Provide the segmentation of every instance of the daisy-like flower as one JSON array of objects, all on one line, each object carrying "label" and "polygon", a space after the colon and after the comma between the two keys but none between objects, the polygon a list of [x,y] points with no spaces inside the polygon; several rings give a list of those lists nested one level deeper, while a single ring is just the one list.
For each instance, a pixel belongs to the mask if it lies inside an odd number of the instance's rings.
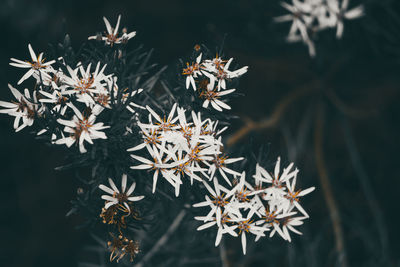
[{"label": "daisy-like flower", "polygon": [[306,218],[309,218],[309,215],[307,213],[302,207],[299,202],[299,198],[304,196],[310,193],[315,190],[315,187],[311,187],[304,190],[299,190],[295,191],[296,178],[296,176],[293,178],[291,183],[288,181],[286,182],[288,191],[285,197],[288,201],[284,202],[285,208],[284,206],[284,210],[289,211],[293,208],[293,206],[297,208]]},{"label": "daisy-like flower", "polygon": [[254,191],[255,191],[253,187],[245,180],[246,174],[244,171],[240,174],[240,178],[238,183],[227,193],[227,197],[232,196],[234,196],[234,201],[236,201],[239,203],[249,203],[250,201],[250,196],[255,194]]},{"label": "daisy-like flower", "polygon": [[301,41],[307,45],[309,49],[310,56],[315,57],[315,48],[314,44],[310,38],[308,32],[309,26],[312,24],[313,18],[311,14],[308,13],[313,10],[312,6],[308,2],[303,3],[299,1],[293,1],[293,5],[290,5],[284,2],[281,2],[282,7],[289,11],[291,14],[280,16],[273,19],[277,22],[283,22],[292,21],[292,23],[287,39],[290,42],[294,42]]},{"label": "daisy-like flower", "polygon": [[196,78],[203,73],[201,72],[200,67],[200,63],[202,55],[201,53],[196,59],[196,62],[191,64],[187,63],[187,67],[183,69],[182,74],[186,76],[186,89],[188,89],[191,83],[194,91],[196,91],[195,77]]},{"label": "daisy-like flower", "polygon": [[280,174],[280,157],[278,157],[274,170],[274,174],[272,175],[267,171],[261,167],[257,164],[256,170],[256,174],[253,176],[257,184],[255,185],[262,186],[262,182],[267,183],[272,185],[264,191],[269,195],[278,196],[284,195],[286,188],[284,183],[290,179],[296,176],[298,172],[297,168],[293,171],[291,171],[292,167],[293,167],[293,163],[289,164],[289,166],[283,170],[282,174]]},{"label": "daisy-like flower", "polygon": [[[277,231],[282,238],[286,240],[286,236],[282,231],[280,227],[280,224],[283,218],[290,216],[295,214],[295,212],[291,213],[287,213],[279,212],[272,210],[268,206],[266,207],[262,206],[261,209],[263,209],[262,216],[262,220],[257,221],[255,225],[262,225],[267,228],[271,228],[272,226],[273,230],[269,233],[271,238]],[[258,241],[260,237],[263,237],[260,235],[256,237],[255,241]]]},{"label": "daisy-like flower", "polygon": [[106,44],[112,46],[115,44],[118,44],[125,43],[136,35],[136,31],[135,31],[128,33],[125,27],[122,31],[123,33],[121,37],[118,37],[118,32],[120,24],[121,16],[119,14],[118,19],[115,28],[112,28],[110,23],[107,19],[107,18],[103,17],[104,22],[106,26],[107,31],[104,36],[96,36],[98,35],[88,37],[89,40],[95,40],[99,39],[105,41]]},{"label": "daisy-like flower", "polygon": [[228,173],[234,176],[238,176],[242,175],[238,172],[233,170],[226,167],[227,164],[231,164],[239,161],[244,159],[243,157],[235,158],[229,158],[225,155],[218,154],[220,155],[214,155],[214,159],[211,162],[211,164],[205,162],[209,167],[208,171],[210,178],[214,177],[216,170],[218,170],[219,174],[223,177],[228,184],[231,185],[230,179],[227,177],[226,173]]},{"label": "daisy-like flower", "polygon": [[217,226],[219,228],[218,229],[215,242],[215,246],[219,245],[223,235],[224,234],[228,233],[232,236],[237,237],[238,236],[236,232],[233,230],[237,227],[233,226],[229,226],[230,221],[229,214],[230,213],[224,212],[221,217],[221,221],[219,226],[217,223],[217,218],[215,217],[210,218],[205,216],[196,216],[195,219],[201,221],[205,222],[205,223],[197,228],[197,231],[201,231],[211,227],[213,226]]},{"label": "daisy-like flower", "polygon": [[110,127],[105,125],[101,122],[95,123],[96,117],[104,108],[98,105],[93,107],[91,115],[89,117],[83,116],[81,112],[72,104],[67,105],[73,110],[75,114],[71,120],[58,119],[57,122],[61,124],[61,125],[65,125],[64,132],[69,133],[70,136],[61,138],[56,141],[56,144],[64,144],[68,146],[66,147],[71,147],[75,142],[79,144],[79,149],[81,153],[86,153],[87,151],[84,146],[84,140],[93,145],[93,139],[107,139],[107,136],[101,131]]},{"label": "daisy-like flower", "polygon": [[[146,146],[148,151],[153,159],[153,161],[136,155],[131,155],[132,158],[142,163],[141,165],[131,166],[131,169],[147,169],[154,170],[153,179],[153,184],[152,193],[155,193],[158,177],[160,173],[163,174],[163,176],[171,185],[175,187],[177,182],[177,178],[169,173],[165,176],[164,174],[165,170],[174,166],[174,165],[164,163],[162,158],[164,157],[164,150],[159,151],[155,146],[150,146],[148,143]],[[128,151],[132,151],[129,148]]]},{"label": "daisy-like flower", "polygon": [[213,179],[214,189],[212,189],[204,180],[203,183],[210,194],[212,199],[211,200],[209,196],[205,196],[206,201],[194,204],[193,207],[201,207],[210,206],[211,208],[210,212],[205,216],[205,221],[209,221],[215,215],[217,225],[219,226],[221,225],[222,215],[224,210],[231,212],[234,210],[229,208],[229,199],[225,196],[228,191],[227,189],[219,184],[217,179]]},{"label": "daisy-like flower", "polygon": [[[20,131],[27,126],[31,126],[33,123],[36,116],[42,112],[38,108],[37,100],[35,94],[33,94],[33,99],[34,103],[30,102],[32,101],[28,88],[24,90],[24,95],[20,93],[17,89],[8,84],[8,86],[17,101],[18,102],[10,102],[0,101],[0,107],[5,108],[0,110],[0,113],[5,113],[11,116],[15,116],[14,124],[14,128],[16,132]],[[22,125],[20,123],[22,118]]]},{"label": "daisy-like flower", "polygon": [[363,5],[360,5],[352,9],[348,10],[349,2],[349,0],[342,0],[341,4],[340,5],[338,0],[328,0],[327,2],[330,9],[333,13],[335,17],[335,22],[332,26],[336,26],[336,36],[339,40],[342,37],[344,29],[344,25],[343,20],[346,19],[350,20],[358,18],[363,16],[364,14],[364,9]]},{"label": "daisy-like flower", "polygon": [[95,70],[92,74],[91,69],[91,64],[89,64],[85,70],[82,65],[73,70],[71,67],[67,66],[70,77],[66,76],[64,78],[64,83],[69,86],[73,89],[68,92],[73,93],[77,96],[77,100],[86,104],[86,106],[93,107],[96,103],[94,98],[94,94],[98,93],[99,94],[103,93],[104,87],[107,85],[106,80],[110,77],[103,74],[106,64],[100,71],[100,61],[96,66]]},{"label": "daisy-like flower", "polygon": [[64,88],[60,88],[54,83],[56,82],[52,82],[52,84],[53,92],[51,93],[41,90],[39,92],[44,97],[40,99],[39,102],[44,103],[53,104],[52,110],[56,112],[58,112],[62,115],[64,115],[67,109],[68,108],[67,103],[69,103],[69,97],[70,93],[66,92]]},{"label": "daisy-like flower", "polygon": [[37,57],[31,46],[32,45],[28,44],[28,47],[31,58],[31,61],[24,61],[13,58],[11,58],[12,63],[11,61],[9,64],[15,67],[22,68],[29,68],[29,69],[18,82],[18,86],[20,84],[31,76],[36,72],[42,73],[46,73],[52,69],[50,65],[56,62],[54,61],[56,60],[52,60],[48,62],[44,62],[43,53],[40,53]]},{"label": "daisy-like flower", "polygon": [[222,89],[226,89],[226,81],[235,78],[239,77],[246,73],[248,69],[248,66],[246,66],[234,71],[230,71],[229,68],[234,58],[230,58],[227,62],[222,60],[217,56],[214,60],[206,60],[202,65],[202,73],[211,79],[210,75],[211,76],[214,76],[218,81],[218,87],[217,85],[218,92],[222,87]]},{"label": "daisy-like flower", "polygon": [[246,254],[247,243],[247,239],[246,234],[252,234],[256,236],[265,236],[264,232],[269,230],[270,229],[264,226],[258,226],[254,220],[252,220],[253,214],[254,214],[252,210],[250,210],[250,211],[246,217],[247,218],[241,218],[233,219],[230,221],[235,222],[235,227],[234,225],[233,229],[238,229],[239,231],[238,235],[242,236],[241,237],[242,250],[244,255]]},{"label": "daisy-like flower", "polygon": [[130,212],[129,202],[133,202],[138,201],[144,198],[144,196],[131,196],[136,186],[136,182],[132,183],[128,190],[126,190],[127,184],[127,174],[123,174],[121,184],[121,190],[118,189],[115,184],[111,178],[108,179],[111,188],[106,186],[102,184],[99,185],[99,188],[110,195],[102,195],[101,198],[107,201],[104,208],[107,209],[111,206],[115,205],[119,205],[126,208]]},{"label": "daisy-like flower", "polygon": [[[177,106],[176,102],[171,109],[171,110],[167,118],[165,116],[162,118],[152,109],[148,106],[146,106],[146,108],[156,121],[156,128],[154,128],[158,131],[167,131],[177,127],[176,126],[175,124],[178,119],[178,117],[174,117],[175,111]],[[152,126],[148,124],[147,125],[141,124],[144,126],[148,127],[152,127]]]},{"label": "daisy-like flower", "polygon": [[292,14],[280,16],[273,19],[277,22],[293,21],[287,38],[287,42],[296,42],[301,41],[308,46],[310,56],[314,57],[316,53],[313,37],[317,32],[330,28],[336,27],[336,36],[338,39],[342,37],[344,25],[343,22],[344,19],[355,19],[364,15],[364,10],[362,5],[361,5],[350,10],[348,10],[349,0],[323,0],[292,0],[292,5],[281,1],[282,6]]},{"label": "daisy-like flower", "polygon": [[210,81],[208,85],[207,86],[207,90],[203,90],[200,94],[200,97],[206,99],[203,103],[203,108],[208,108],[209,104],[215,109],[221,112],[225,109],[230,110],[231,108],[230,106],[218,99],[222,96],[224,96],[232,93],[237,89],[232,89],[220,91],[219,92],[215,86],[216,79],[214,76],[210,76]]},{"label": "daisy-like flower", "polygon": [[218,56],[218,53],[215,58],[211,59],[205,59],[202,65],[204,70],[208,72],[216,72],[224,66],[224,65],[227,61]]},{"label": "daisy-like flower", "polygon": [[296,229],[295,230],[294,226],[298,226],[303,224],[304,222],[302,221],[308,217],[300,216],[302,217],[288,217],[282,220],[281,226],[282,224],[282,229],[279,229],[279,227],[274,228],[271,232],[271,235],[269,236],[273,236],[275,232],[278,232],[283,238],[289,242],[291,242],[291,237],[289,231],[289,230],[299,235],[302,235],[302,233]]}]

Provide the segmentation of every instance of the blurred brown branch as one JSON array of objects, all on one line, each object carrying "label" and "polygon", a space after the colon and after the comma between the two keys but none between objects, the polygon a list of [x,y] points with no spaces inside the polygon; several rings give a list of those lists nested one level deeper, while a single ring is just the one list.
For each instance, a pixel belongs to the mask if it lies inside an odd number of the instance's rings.
[{"label": "blurred brown branch", "polygon": [[326,90],[326,94],[328,98],[335,107],[341,112],[351,118],[355,118],[355,119],[368,117],[369,116],[377,114],[377,112],[375,109],[367,110],[363,110],[354,108],[348,105],[341,100],[334,91],[334,90],[330,89],[332,90]]},{"label": "blurred brown branch", "polygon": [[255,122],[248,118],[246,120],[246,124],[241,128],[230,136],[227,141],[226,145],[231,146],[235,144],[245,137],[246,135],[255,130],[260,130],[270,128],[276,126],[282,118],[284,113],[291,103],[303,96],[308,94],[308,93],[312,92],[318,88],[319,82],[315,80],[291,92],[278,103],[270,116],[258,122]]},{"label": "blurred brown branch", "polygon": [[339,211],[333,194],[331,185],[326,165],[324,158],[323,143],[323,139],[324,115],[324,108],[322,103],[319,103],[316,115],[316,120],[314,140],[315,158],[316,163],[317,167],[318,175],[321,185],[324,197],[327,204],[329,210],[329,214],[333,225],[334,235],[336,244],[336,250],[338,254],[339,265],[343,267],[347,267],[347,261],[343,233]]}]

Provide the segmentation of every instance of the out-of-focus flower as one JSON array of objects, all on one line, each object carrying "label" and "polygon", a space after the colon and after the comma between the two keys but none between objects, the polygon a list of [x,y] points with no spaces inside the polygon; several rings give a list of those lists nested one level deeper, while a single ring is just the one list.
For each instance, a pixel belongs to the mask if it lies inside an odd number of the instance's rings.
[{"label": "out-of-focus flower", "polygon": [[285,15],[274,18],[275,22],[283,22],[292,21],[292,22],[287,39],[288,42],[296,42],[301,41],[308,46],[310,56],[313,57],[316,55],[316,51],[314,43],[314,35],[320,31],[330,28],[336,28],[336,36],[338,39],[342,37],[344,28],[343,19],[355,19],[364,15],[364,7],[361,5],[350,10],[348,10],[349,0],[306,0],[302,1],[298,0],[292,0],[292,4],[281,2],[282,7],[289,11],[290,14]]}]

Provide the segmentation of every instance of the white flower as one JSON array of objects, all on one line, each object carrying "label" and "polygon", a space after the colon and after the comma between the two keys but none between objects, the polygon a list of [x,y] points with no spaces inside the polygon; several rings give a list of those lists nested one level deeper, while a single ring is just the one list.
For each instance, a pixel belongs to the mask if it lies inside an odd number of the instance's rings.
[{"label": "white flower", "polygon": [[[171,185],[175,187],[178,179],[174,176],[169,175],[164,175],[164,172],[169,168],[171,168],[171,164],[164,164],[163,159],[164,154],[163,150],[159,151],[155,146],[151,146],[148,144],[146,144],[147,151],[148,151],[153,159],[153,162],[147,159],[140,156],[135,155],[131,155],[132,158],[142,163],[141,165],[131,166],[130,169],[150,169],[154,170],[153,178],[153,182],[152,193],[156,192],[155,191],[159,173],[161,172],[166,179]],[[128,151],[132,151],[130,148]]]},{"label": "white flower", "polygon": [[51,93],[41,90],[39,91],[42,96],[45,97],[39,100],[39,102],[53,104],[52,110],[56,112],[58,112],[62,115],[64,115],[67,109],[68,108],[67,103],[69,103],[69,97],[70,93],[66,92],[64,88],[60,88],[53,82],[52,81],[52,86],[53,92]]},{"label": "white flower", "polygon": [[221,217],[221,221],[219,225],[218,225],[216,217],[211,217],[211,218],[204,216],[196,216],[195,219],[198,220],[205,222],[205,223],[197,228],[197,231],[200,231],[216,225],[218,229],[215,242],[215,246],[218,246],[222,238],[223,234],[229,233],[232,236],[236,237],[238,236],[236,232],[233,230],[237,227],[233,226],[229,226],[228,224],[230,221],[229,214],[228,212],[224,212]]},{"label": "white flower", "polygon": [[294,226],[298,226],[303,224],[303,221],[301,221],[307,218],[307,217],[302,216],[300,217],[289,217],[283,220],[281,224],[282,225],[282,229],[279,229],[279,227],[274,228],[271,232],[271,237],[273,236],[275,232],[278,232],[282,237],[283,238],[288,241],[291,242],[291,238],[289,232],[289,230],[297,234],[302,235],[302,233],[294,228]]},{"label": "white flower", "polygon": [[339,40],[342,37],[344,29],[344,25],[343,20],[346,19],[355,19],[360,17],[364,15],[364,9],[362,5],[360,5],[350,10],[348,10],[349,0],[343,0],[340,5],[338,0],[328,0],[327,2],[330,9],[333,13],[335,17],[335,24],[334,22],[332,26],[336,26],[336,36]]},{"label": "white flower", "polygon": [[99,94],[104,93],[104,88],[107,84],[106,81],[109,76],[104,75],[105,64],[100,71],[100,61],[96,66],[95,70],[92,74],[91,69],[91,64],[89,64],[85,70],[82,65],[81,65],[73,70],[70,66],[66,66],[71,77],[64,76],[64,83],[73,89],[68,92],[75,94],[79,102],[83,102],[86,106],[93,107],[96,103],[94,98],[94,94]]},{"label": "white flower", "polygon": [[129,202],[133,202],[138,201],[144,198],[144,196],[131,196],[136,186],[135,182],[131,185],[127,191],[124,190],[126,190],[127,182],[127,175],[123,173],[122,177],[121,186],[121,190],[118,189],[115,185],[111,178],[108,179],[111,188],[108,187],[102,184],[99,185],[99,188],[110,195],[102,195],[101,198],[107,201],[104,208],[107,209],[111,206],[113,205],[117,205],[118,204],[122,206],[122,205],[130,212]]},{"label": "white flower", "polygon": [[200,97],[206,99],[203,103],[203,108],[208,108],[208,107],[211,102],[211,106],[215,109],[221,112],[224,109],[230,110],[231,108],[230,106],[218,99],[222,96],[224,96],[232,93],[237,89],[232,89],[220,91],[215,88],[215,85],[216,79],[214,76],[210,76],[210,81],[208,85],[207,86],[207,90],[205,90],[200,93]]},{"label": "white flower", "polygon": [[325,29],[336,27],[336,36],[338,39],[342,37],[344,27],[343,22],[344,19],[354,19],[364,15],[364,10],[362,5],[347,11],[349,0],[328,0],[324,1],[320,0],[306,0],[302,1],[298,0],[292,0],[292,5],[282,2],[280,4],[292,14],[280,16],[273,19],[277,22],[281,22],[292,21],[292,25],[288,33],[287,41],[292,42],[296,42],[301,41],[308,46],[310,56],[313,57],[316,55],[315,46],[312,39],[312,35]]},{"label": "white flower", "polygon": [[14,62],[10,62],[9,64],[15,67],[22,68],[29,68],[28,72],[24,74],[22,78],[18,81],[18,85],[20,84],[31,76],[36,72],[40,75],[41,73],[45,73],[53,69],[49,66],[54,63],[55,63],[55,59],[45,63],[44,64],[43,53],[40,53],[37,57],[36,55],[32,48],[30,44],[28,44],[28,47],[32,61],[31,62],[27,61],[24,61],[13,58],[10,59]]},{"label": "white flower", "polygon": [[148,106],[146,106],[146,108],[156,121],[155,125],[151,124],[141,124],[142,126],[152,128],[155,126],[154,130],[155,129],[158,131],[168,131],[177,128],[175,124],[178,119],[178,117],[174,117],[177,104],[175,103],[172,107],[170,112],[167,118],[165,116],[162,118],[152,109]]},{"label": "white flower", "polygon": [[125,43],[136,35],[136,31],[128,33],[127,32],[125,28],[123,29],[123,33],[121,37],[118,37],[118,33],[121,17],[119,14],[118,19],[115,28],[112,28],[110,23],[107,19],[107,18],[103,17],[104,22],[106,26],[107,31],[105,36],[96,36],[98,35],[88,37],[89,40],[98,39],[100,38],[101,40],[105,41],[106,44],[112,46],[115,44]]},{"label": "white flower", "polygon": [[280,157],[278,157],[274,170],[274,174],[272,175],[267,171],[261,167],[257,163],[256,170],[256,174],[253,176],[258,186],[262,186],[262,183],[267,183],[272,185],[266,190],[267,195],[272,195],[273,197],[280,196],[285,194],[285,182],[292,178],[296,176],[298,172],[298,168],[291,172],[292,166],[293,168],[293,163],[290,163],[288,167],[283,170],[282,174],[280,174]]},{"label": "white flower", "polygon": [[228,184],[231,185],[231,183],[229,179],[226,174],[227,173],[228,173],[234,176],[238,176],[241,175],[240,173],[230,169],[226,167],[226,164],[231,164],[244,159],[243,157],[236,158],[232,158],[230,159],[226,156],[220,154],[218,155],[214,155],[214,159],[210,162],[212,163],[210,164],[206,162],[204,163],[209,166],[209,170],[208,171],[210,178],[214,177],[216,170],[218,170],[219,174],[223,177]]},{"label": "white flower", "polygon": [[[286,236],[282,231],[280,228],[280,224],[283,218],[285,218],[295,214],[296,213],[285,213],[281,211],[271,210],[268,206],[264,208],[264,206],[259,208],[263,209],[262,216],[262,220],[256,221],[256,225],[262,225],[267,228],[273,227],[273,231],[270,232],[270,237],[271,237],[276,233],[274,232],[278,232],[281,237],[286,240]],[[258,241],[261,236],[262,238],[262,235],[258,235],[254,241]]]},{"label": "white flower", "polygon": [[248,66],[246,66],[234,71],[230,71],[229,68],[233,60],[233,58],[229,59],[225,65],[225,61],[217,57],[213,60],[206,60],[202,65],[202,73],[211,79],[211,75],[212,76],[218,80],[218,87],[217,85],[218,92],[222,87],[222,89],[226,89],[226,80],[239,77],[248,71]]},{"label": "white flower", "polygon": [[309,46],[309,51],[311,57],[315,56],[315,48],[313,43],[308,34],[308,30],[313,20],[312,14],[307,13],[313,8],[306,3],[303,3],[299,1],[293,1],[293,5],[290,5],[284,2],[281,2],[282,7],[288,10],[291,14],[280,16],[273,19],[277,22],[281,22],[292,21],[292,23],[287,39],[289,42],[293,42],[302,41]]},{"label": "white flower", "polygon": [[230,221],[235,222],[235,227],[234,225],[233,229],[238,229],[239,231],[239,235],[241,236],[242,250],[244,255],[246,254],[247,242],[247,240],[246,233],[250,234],[250,233],[256,236],[265,236],[264,232],[269,230],[270,229],[264,226],[257,226],[256,221],[255,223],[252,219],[253,213],[252,209],[245,218],[241,218],[233,219]]},{"label": "white flower", "polygon": [[[5,113],[11,116],[15,116],[14,124],[14,128],[16,132],[20,131],[27,126],[31,126],[33,123],[36,116],[41,113],[40,108],[38,111],[38,106],[36,97],[35,93],[32,100],[28,89],[25,89],[24,92],[25,95],[23,95],[16,89],[9,84],[8,86],[17,101],[18,102],[10,102],[0,101],[0,107],[6,108],[0,110],[0,113]],[[20,123],[22,118],[22,125]],[[30,102],[33,101],[34,103]]]},{"label": "white flower", "polygon": [[295,191],[296,175],[292,180],[291,184],[289,181],[286,182],[288,191],[285,197],[288,201],[284,204],[284,210],[288,211],[292,210],[293,206],[297,208],[307,219],[309,216],[305,210],[302,207],[299,202],[299,198],[308,194],[315,190],[315,187],[311,187],[304,190],[301,190]]},{"label": "white flower", "polygon": [[187,67],[183,69],[182,74],[187,76],[186,79],[186,89],[188,89],[190,85],[190,83],[195,91],[196,91],[196,86],[194,78],[197,78],[197,76],[202,74],[200,70],[200,63],[202,55],[201,53],[196,59],[196,62],[191,64],[187,63]]},{"label": "white flower", "polygon": [[71,104],[67,104],[73,110],[75,114],[71,120],[58,119],[57,122],[65,126],[63,131],[70,134],[70,136],[62,138],[56,141],[56,144],[65,144],[69,147],[73,145],[76,141],[79,145],[79,149],[81,153],[87,152],[84,146],[84,140],[91,144],[93,144],[92,140],[97,139],[107,139],[107,137],[102,130],[110,127],[105,125],[101,122],[95,123],[96,117],[103,109],[103,107],[96,105],[92,110],[92,114],[88,117],[83,116],[81,112],[77,108]]},{"label": "white flower", "polygon": [[213,179],[214,189],[212,189],[204,180],[203,183],[210,194],[212,199],[207,195],[205,197],[206,201],[194,204],[193,207],[202,207],[209,206],[211,209],[209,213],[205,216],[204,221],[212,220],[213,216],[215,216],[217,225],[221,226],[222,214],[226,211],[230,213],[238,214],[238,211],[235,210],[235,207],[231,207],[230,201],[228,196],[225,196],[228,191],[227,189],[219,184],[217,179]]}]

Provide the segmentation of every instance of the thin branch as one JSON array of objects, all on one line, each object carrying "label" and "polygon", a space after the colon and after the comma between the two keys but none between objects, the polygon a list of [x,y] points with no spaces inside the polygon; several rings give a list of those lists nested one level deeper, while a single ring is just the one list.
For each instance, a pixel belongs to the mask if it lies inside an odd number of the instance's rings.
[{"label": "thin branch", "polygon": [[314,141],[315,141],[314,147],[315,149],[315,158],[317,167],[318,175],[321,185],[324,196],[329,210],[330,216],[333,226],[335,241],[336,250],[338,254],[339,265],[343,267],[347,267],[347,262],[345,248],[343,233],[339,211],[333,194],[332,189],[327,170],[326,165],[324,158],[323,143],[324,112],[321,102],[318,107],[317,111]]},{"label": "thin branch", "polygon": [[264,119],[258,122],[255,122],[249,119],[247,119],[246,125],[245,125],[229,137],[226,144],[227,146],[231,146],[237,143],[251,132],[255,130],[260,130],[270,128],[276,126],[282,117],[287,108],[296,100],[305,95],[315,90],[320,83],[316,80],[298,89],[291,92],[280,101],[275,108],[271,115]]},{"label": "thin branch", "polygon": [[331,67],[321,78],[316,77],[310,82],[303,86],[298,89],[291,92],[284,98],[279,102],[270,116],[259,122],[255,122],[249,119],[246,120],[246,125],[245,125],[230,136],[227,140],[226,146],[231,146],[237,143],[251,132],[255,130],[260,130],[273,127],[277,125],[286,110],[290,104],[299,98],[320,88],[322,83],[328,83],[333,78],[336,73],[346,61],[346,58],[339,58]]},{"label": "thin branch", "polygon": [[350,157],[356,176],[358,179],[364,193],[377,227],[381,244],[382,254],[382,259],[387,261],[389,252],[388,239],[388,235],[386,231],[385,225],[384,218],[373,190],[371,185],[366,171],[361,161],[360,155],[358,151],[349,125],[347,120],[343,120],[342,125],[345,136],[346,143]]},{"label": "thin branch", "polygon": [[142,259],[138,264],[134,265],[136,267],[142,267],[165,245],[171,236],[177,229],[181,223],[183,219],[186,214],[186,210],[181,210],[176,217],[170,226],[164,234],[157,242],[152,248]]},{"label": "thin branch", "polygon": [[220,266],[225,267],[230,267],[231,265],[229,261],[228,257],[224,240],[221,240],[219,247],[220,252],[220,256],[222,265]]},{"label": "thin branch", "polygon": [[326,94],[328,98],[335,107],[341,112],[349,117],[358,119],[359,118],[364,118],[369,116],[374,115],[378,112],[374,109],[370,110],[362,110],[354,108],[350,106],[349,106],[340,99],[333,90],[326,90]]}]

